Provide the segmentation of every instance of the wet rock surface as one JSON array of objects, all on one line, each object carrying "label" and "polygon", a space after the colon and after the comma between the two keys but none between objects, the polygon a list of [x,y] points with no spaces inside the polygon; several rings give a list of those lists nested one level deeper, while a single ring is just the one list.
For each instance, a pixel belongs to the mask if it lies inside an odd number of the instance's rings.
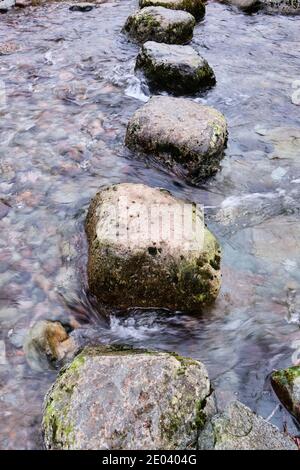
[{"label": "wet rock surface", "polygon": [[69,7],[70,11],[85,12],[91,11],[94,7],[96,5],[92,3],[82,2],[83,3],[78,3],[74,4]]},{"label": "wet rock surface", "polygon": [[205,14],[205,7],[204,3],[200,0],[139,0],[139,4],[141,8],[152,6],[160,6],[171,9],[178,10],[182,10],[186,11],[190,13],[198,20],[202,19]]},{"label": "wet rock surface", "polygon": [[208,422],[200,433],[198,442],[200,450],[297,450],[297,446],[291,438],[283,434],[275,427],[259,416],[254,413],[247,407],[240,402],[236,401],[229,404],[223,413],[217,414]]},{"label": "wet rock surface", "polygon": [[215,84],[215,77],[213,71],[205,59],[201,57],[191,46],[170,45],[149,41],[144,44],[137,58],[136,65],[136,70],[142,70],[149,82],[151,89],[156,90],[164,90],[172,93],[176,95],[194,93],[198,91],[202,88],[206,88]]},{"label": "wet rock surface", "polygon": [[44,441],[47,449],[116,449],[120,450],[145,449],[183,449],[196,447],[198,433],[207,419],[206,403],[210,396],[210,385],[206,369],[201,362],[173,354],[117,347],[100,347],[94,348],[87,348],[75,358],[69,367],[61,371],[55,383],[46,396],[43,421]]},{"label": "wet rock surface", "polygon": [[62,365],[63,362],[73,357],[76,348],[74,340],[70,338],[66,330],[61,323],[43,320],[43,321],[38,322],[31,328],[26,336],[24,344],[24,353],[25,351],[27,361],[33,370],[44,370],[50,367],[55,368]]},{"label": "wet rock surface", "polygon": [[[202,224],[201,214],[197,207],[190,205],[185,209],[185,202],[173,197],[168,191],[139,184],[124,183],[106,188],[99,192],[91,202],[86,221],[86,229],[89,245],[88,274],[90,291],[103,303],[122,308],[137,307],[149,307],[168,308],[174,310],[197,311],[214,300],[217,296],[220,288],[220,250],[217,240]],[[158,219],[163,216],[164,230],[163,237],[155,223]],[[184,210],[190,210],[186,217],[186,226],[183,234],[181,218]],[[170,217],[174,217],[174,227],[169,226]],[[158,208],[162,215],[157,214]]]},{"label": "wet rock surface", "polygon": [[187,179],[193,182],[212,175],[217,171],[227,139],[227,127],[225,118],[221,113],[214,109],[186,99],[163,96],[157,96],[150,99],[148,103],[136,111],[129,122],[126,135],[126,145],[132,149],[151,154],[166,166],[181,174]]},{"label": "wet rock surface", "polygon": [[140,43],[143,43],[149,40],[173,44],[186,44],[192,39],[195,20],[191,14],[183,11],[176,10],[172,10],[162,7],[146,7],[132,14],[127,20],[123,29],[124,32],[133,40]]},{"label": "wet rock surface", "polygon": [[296,365],[287,369],[280,370],[272,373],[271,378],[271,382],[274,390],[279,398],[283,404],[287,409],[297,420],[300,424],[300,365]]}]

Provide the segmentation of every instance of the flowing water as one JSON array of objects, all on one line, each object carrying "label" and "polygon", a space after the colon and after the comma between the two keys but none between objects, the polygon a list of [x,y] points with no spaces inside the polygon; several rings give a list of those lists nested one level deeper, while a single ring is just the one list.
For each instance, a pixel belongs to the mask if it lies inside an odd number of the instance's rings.
[{"label": "flowing water", "polygon": [[[300,109],[298,102],[300,51],[298,18],[257,14],[249,16],[218,3],[208,3],[205,20],[196,27],[192,44],[209,62],[216,72],[217,87],[192,99],[214,106],[226,115],[229,126],[229,141],[221,171],[201,187],[190,186],[149,160],[143,160],[124,148],[123,143],[127,120],[148,98],[147,87],[134,76],[134,61],[139,47],[127,41],[120,31],[128,15],[137,6],[134,0],[109,1],[88,13],[70,12],[67,4],[57,3],[10,12],[0,17],[0,176],[0,423],[0,448],[41,448],[40,424],[43,395],[55,378],[55,372],[34,372],[26,363],[22,347],[24,336],[31,325],[39,319],[54,319],[79,323],[85,328],[92,328],[101,342],[117,342],[176,351],[202,360],[208,368],[220,406],[233,397],[238,398],[275,424],[295,435],[299,430],[278,404],[270,389],[268,377],[273,369],[289,365],[300,358],[300,290],[300,220]],[[87,295],[85,271],[86,245],[83,223],[90,199],[101,185],[127,181],[168,188],[175,194],[205,205],[207,225],[218,235],[223,249],[223,287],[217,303],[203,315],[133,310],[123,317],[97,309]]]}]

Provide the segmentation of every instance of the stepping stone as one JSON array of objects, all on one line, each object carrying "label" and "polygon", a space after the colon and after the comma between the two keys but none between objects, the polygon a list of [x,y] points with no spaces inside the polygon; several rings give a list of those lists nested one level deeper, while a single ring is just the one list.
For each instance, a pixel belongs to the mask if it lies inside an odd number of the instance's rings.
[{"label": "stepping stone", "polygon": [[81,3],[77,3],[73,5],[70,6],[69,10],[72,11],[86,12],[90,11],[94,8],[94,4],[85,2]]},{"label": "stepping stone", "polygon": [[205,7],[204,3],[200,0],[139,0],[139,4],[141,8],[152,6],[160,6],[171,9],[177,10],[181,10],[186,11],[190,13],[194,16],[196,20],[201,20],[205,15]]},{"label": "stepping stone", "polygon": [[213,71],[205,59],[198,54],[191,46],[171,45],[149,41],[144,44],[137,58],[136,65],[137,70],[141,69],[149,82],[149,85],[152,90],[162,90],[179,95],[180,94],[187,94],[196,92],[203,88],[214,85],[216,81]]},{"label": "stepping stone", "polygon": [[161,7],[147,7],[136,12],[129,17],[126,22],[123,31],[127,33],[130,38],[137,42],[142,43],[150,40],[172,44],[186,44],[193,38],[193,31],[195,24],[195,19],[191,14],[184,11],[172,10]]},{"label": "stepping stone", "polygon": [[227,126],[225,118],[221,113],[214,109],[187,99],[164,96],[154,96],[144,106],[137,110],[130,120],[127,129],[125,142],[128,147],[146,154],[150,154],[159,161],[188,180],[194,183],[215,173],[223,156],[223,152],[227,139]]},{"label": "stepping stone", "polygon": [[88,280],[90,292],[97,297],[100,302],[118,308],[140,307],[167,308],[172,310],[193,311],[199,312],[202,307],[212,302],[217,297],[221,284],[220,263],[221,256],[218,242],[204,225],[202,213],[196,205],[173,197],[168,191],[139,184],[125,183],[111,186],[100,191],[91,202],[86,219],[86,231],[89,245],[88,256]]}]

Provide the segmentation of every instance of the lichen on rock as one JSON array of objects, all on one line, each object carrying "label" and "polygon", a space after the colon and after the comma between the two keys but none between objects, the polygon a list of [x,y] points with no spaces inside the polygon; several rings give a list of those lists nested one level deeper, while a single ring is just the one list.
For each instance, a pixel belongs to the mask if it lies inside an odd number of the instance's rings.
[{"label": "lichen on rock", "polygon": [[155,351],[137,350],[126,347],[99,346],[95,348],[86,348],[76,357],[70,366],[62,370],[45,399],[43,426],[44,441],[47,449],[116,449],[120,450],[141,449],[177,449],[196,448],[198,435],[211,411],[206,405],[211,396],[210,385],[205,367],[201,362],[169,353]]},{"label": "lichen on rock", "polygon": [[300,365],[298,365],[285,369],[279,370],[272,373],[271,378],[271,382],[274,390],[281,401],[287,409],[298,421],[300,424]]}]

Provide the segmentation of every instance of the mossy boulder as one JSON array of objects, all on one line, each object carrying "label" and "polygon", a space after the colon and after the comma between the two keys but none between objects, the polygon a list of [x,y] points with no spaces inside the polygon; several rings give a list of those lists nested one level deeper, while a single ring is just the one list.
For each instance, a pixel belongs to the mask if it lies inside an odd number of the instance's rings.
[{"label": "mossy boulder", "polygon": [[141,8],[152,6],[160,6],[171,9],[177,10],[181,10],[186,11],[190,13],[194,16],[196,20],[201,20],[205,15],[205,6],[202,0],[139,0],[139,4]]},{"label": "mossy boulder", "polygon": [[172,44],[185,44],[192,40],[195,23],[195,18],[189,13],[184,11],[172,10],[161,7],[146,7],[130,15],[125,24],[123,31],[133,40],[139,43],[143,43],[149,40]]},{"label": "mossy boulder", "polygon": [[187,180],[195,183],[214,174],[218,169],[227,140],[227,125],[224,116],[213,108],[205,106],[188,99],[164,96],[153,96],[143,107],[139,108],[129,121],[125,141],[127,146],[144,154],[150,154],[160,162],[173,170]]},{"label": "mossy boulder", "polygon": [[281,401],[287,409],[298,421],[300,424],[300,364],[292,367],[274,372],[272,373],[271,378],[271,382],[274,390]]},{"label": "mossy boulder", "polygon": [[204,426],[207,418],[213,409],[211,405],[210,385],[206,369],[201,362],[174,354],[118,347],[99,346],[85,349],[76,357],[69,367],[63,369],[45,399],[43,422],[43,432],[46,449],[76,449],[83,450],[90,449],[116,450],[155,449],[179,449],[196,448],[199,430]]},{"label": "mossy boulder", "polygon": [[297,450],[297,446],[291,438],[283,434],[276,428],[239,401],[234,401],[227,406],[224,412],[214,415],[210,421],[207,421],[202,431],[200,432],[198,441],[200,450]]},{"label": "mossy boulder", "polygon": [[217,297],[220,287],[221,278],[220,269],[220,248],[216,239],[203,224],[202,214],[197,205],[173,197],[168,191],[139,184],[127,184],[123,183],[103,189],[95,196],[90,205],[86,221],[86,230],[89,244],[88,277],[90,291],[103,303],[119,308],[142,307],[166,308],[174,310],[191,311],[198,311]]},{"label": "mossy boulder", "polygon": [[144,44],[137,58],[136,65],[136,70],[142,70],[147,80],[152,91],[160,90],[169,92],[177,95],[194,93],[202,89],[207,88],[215,84],[215,78],[214,73],[206,60],[202,57],[190,46],[175,45],[171,45],[149,41]]}]

